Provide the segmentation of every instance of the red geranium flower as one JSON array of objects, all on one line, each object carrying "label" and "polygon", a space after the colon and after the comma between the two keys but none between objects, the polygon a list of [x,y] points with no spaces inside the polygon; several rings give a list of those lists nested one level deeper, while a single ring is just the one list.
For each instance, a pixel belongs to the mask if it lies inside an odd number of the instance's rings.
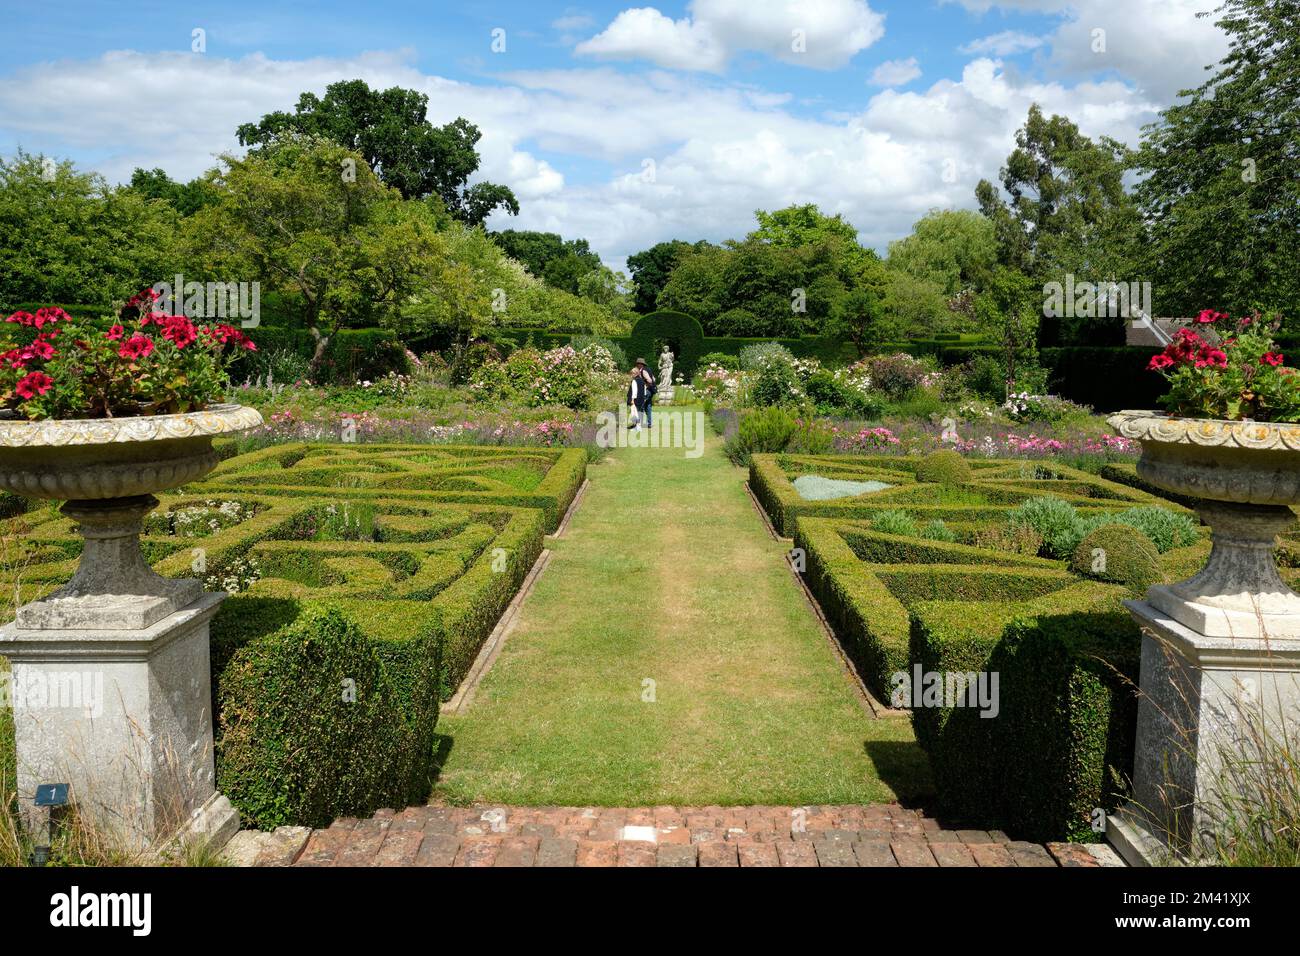
[{"label": "red geranium flower", "polygon": [[1204,324],[1211,324],[1229,316],[1225,313],[1219,313],[1211,309],[1204,309],[1197,317],[1196,322]]},{"label": "red geranium flower", "polygon": [[1213,348],[1206,346],[1201,351],[1195,362],[1195,367],[1200,368],[1210,367],[1217,368],[1226,368],[1228,364],[1226,354],[1222,350]]},{"label": "red geranium flower", "polygon": [[1279,353],[1269,352],[1263,355],[1261,359],[1261,363],[1276,367],[1282,364],[1284,360],[1283,355]]},{"label": "red geranium flower", "polygon": [[32,318],[32,322],[38,329],[43,327],[47,324],[53,324],[60,321],[65,321],[70,319],[67,313],[61,309],[56,307],[40,308]]},{"label": "red geranium flower", "polygon": [[245,335],[239,330],[227,324],[222,324],[217,326],[212,334],[223,345],[231,342],[249,351],[256,351],[256,345]]},{"label": "red geranium flower", "polygon": [[36,371],[30,373],[20,380],[15,387],[16,394],[25,399],[30,399],[47,393],[53,385],[53,378],[42,372]]},{"label": "red geranium flower", "polygon": [[114,324],[106,333],[106,337],[113,341],[121,340],[124,337],[125,331],[124,327],[120,324]]},{"label": "red geranium flower", "polygon": [[1156,355],[1151,358],[1148,368],[1150,370],[1159,370],[1175,365],[1174,359],[1167,354],[1162,353]]},{"label": "red geranium flower", "polygon": [[159,324],[164,325],[163,337],[173,342],[178,348],[183,349],[197,339],[197,332],[192,322],[186,316],[166,316]]},{"label": "red geranium flower", "polygon": [[32,324],[34,318],[30,313],[23,311],[16,311],[6,318],[5,322],[16,323],[28,326]]},{"label": "red geranium flower", "polygon": [[38,336],[28,348],[32,356],[47,360],[54,356],[55,350],[53,346],[44,335]]},{"label": "red geranium flower", "polygon": [[26,366],[26,360],[24,357],[24,350],[16,348],[10,350],[2,355],[0,355],[0,360],[4,361],[10,368],[22,368]]},{"label": "red geranium flower", "polygon": [[154,342],[143,334],[137,333],[122,343],[117,353],[122,357],[132,360],[149,356],[154,349]]}]

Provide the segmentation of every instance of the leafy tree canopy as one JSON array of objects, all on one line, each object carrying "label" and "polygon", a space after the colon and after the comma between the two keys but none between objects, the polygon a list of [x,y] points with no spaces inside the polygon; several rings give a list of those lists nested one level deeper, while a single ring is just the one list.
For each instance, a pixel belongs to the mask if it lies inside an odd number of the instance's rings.
[{"label": "leafy tree canopy", "polygon": [[217,201],[219,195],[207,177],[198,177],[185,184],[175,181],[161,168],[146,170],[137,167],[133,172],[129,187],[146,199],[157,200],[168,203],[183,216],[189,216],[205,206]]},{"label": "leafy tree canopy", "polygon": [[110,187],[99,174],[78,172],[70,162],[57,162],[19,150],[13,159],[0,161],[0,304],[13,306],[20,303],[105,304],[122,299],[177,272],[176,241],[177,213],[167,205],[152,202],[133,190]]},{"label": "leafy tree canopy", "polygon": [[[231,280],[249,276],[274,290],[292,293],[303,300],[308,323],[326,337],[339,327],[391,320],[401,303],[421,288],[448,286],[457,264],[450,262],[432,210],[426,203],[403,201],[398,192],[384,185],[359,155],[328,139],[292,134],[243,157],[223,156],[224,167],[212,176],[220,200],[195,212],[186,231],[188,261],[201,263],[207,273]],[[339,175],[346,160],[355,163],[354,176]]]},{"label": "leafy tree canopy", "polygon": [[1148,127],[1137,165],[1144,176],[1136,192],[1153,231],[1151,266],[1155,275],[1156,297],[1171,314],[1192,315],[1206,306],[1241,313],[1252,307],[1276,309],[1293,318],[1300,314],[1300,135],[1300,0],[1225,0],[1216,23],[1230,36],[1230,50],[1206,83],[1182,94],[1188,99],[1165,110],[1159,122]]},{"label": "leafy tree canopy", "polygon": [[555,274],[558,281],[551,283],[572,292],[576,292],[578,278],[602,266],[599,256],[591,250],[586,239],[565,240],[557,233],[510,229],[491,233],[491,238],[506,254],[520,262],[536,277],[545,279],[549,267],[557,260],[570,259],[575,261],[568,264]]},{"label": "leafy tree canopy", "polygon": [[474,225],[480,224],[498,207],[518,215],[518,202],[509,188],[484,181],[470,186],[469,179],[478,169],[480,158],[475,147],[482,135],[476,126],[462,117],[438,128],[427,120],[427,96],[417,91],[395,87],[385,90],[372,90],[362,79],[330,83],[323,99],[310,92],[302,93],[293,113],[279,111],[267,114],[258,122],[239,125],[237,132],[241,145],[258,146],[269,144],[288,132],[326,137],[360,155],[384,183],[398,190],[406,199],[437,195],[455,219]]},{"label": "leafy tree canopy", "polygon": [[1124,145],[1106,136],[1098,143],[1080,133],[1076,125],[1063,116],[1045,117],[1036,103],[1030,107],[1026,124],[1016,133],[1016,146],[1000,173],[1001,184],[1011,201],[1005,201],[991,182],[982,179],[975,190],[981,212],[992,222],[998,244],[998,262],[1042,281],[1063,281],[1065,272],[1075,273],[1081,281],[1132,281],[1141,237],[1137,206],[1124,188],[1123,177],[1131,155]]},{"label": "leafy tree canopy", "polygon": [[628,269],[635,284],[634,303],[637,312],[644,313],[654,311],[657,307],[657,299],[672,272],[683,256],[693,251],[700,252],[713,245],[703,240],[694,244],[679,240],[669,240],[632,255],[627,258]]},{"label": "leafy tree canopy", "polygon": [[930,283],[942,294],[952,297],[963,290],[981,287],[997,261],[997,245],[993,223],[987,218],[971,210],[933,210],[914,224],[912,234],[890,243],[887,264],[890,268]]}]

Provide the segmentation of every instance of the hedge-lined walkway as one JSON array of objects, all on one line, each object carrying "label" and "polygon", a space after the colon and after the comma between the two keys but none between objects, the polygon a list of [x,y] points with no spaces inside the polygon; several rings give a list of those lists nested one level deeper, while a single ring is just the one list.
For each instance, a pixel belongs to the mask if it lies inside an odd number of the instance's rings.
[{"label": "hedge-lined walkway", "polygon": [[686,458],[682,449],[620,448],[590,468],[587,496],[520,612],[520,618],[466,713],[439,720],[446,750],[433,799],[452,804],[647,806],[863,804],[906,800],[929,791],[928,767],[905,719],[873,719],[856,696],[788,569],[782,545],[768,536],[743,487],[745,473],[728,462],[710,431],[702,457]]},{"label": "hedge-lined walkway", "polygon": [[647,866],[680,867],[1090,867],[1123,865],[1110,847],[1057,843],[1042,845],[1011,841],[999,832],[943,830],[932,820],[894,804],[868,806],[647,808],[643,809],[580,808],[412,807],[397,813],[387,809],[366,820],[343,819],[322,830],[286,827],[272,834],[241,833],[226,855],[243,865],[500,867]]}]

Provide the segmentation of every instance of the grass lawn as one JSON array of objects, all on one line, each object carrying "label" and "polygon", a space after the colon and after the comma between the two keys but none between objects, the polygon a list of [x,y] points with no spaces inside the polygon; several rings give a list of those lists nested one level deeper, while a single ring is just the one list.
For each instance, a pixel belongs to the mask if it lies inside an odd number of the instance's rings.
[{"label": "grass lawn", "polygon": [[589,469],[591,487],[497,660],[466,714],[439,720],[445,754],[433,797],[454,803],[478,801],[528,805],[706,805],[883,802],[929,792],[928,767],[905,719],[875,720],[863,710],[783,560],[783,546],[769,537],[744,490],[745,473],[725,460],[718,437],[709,433],[704,456],[688,460],[681,449],[621,448]]}]

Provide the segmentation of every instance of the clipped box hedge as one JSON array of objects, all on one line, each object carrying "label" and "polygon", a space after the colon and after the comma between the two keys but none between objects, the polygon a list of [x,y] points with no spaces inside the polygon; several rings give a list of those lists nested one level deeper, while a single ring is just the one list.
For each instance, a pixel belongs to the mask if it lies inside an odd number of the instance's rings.
[{"label": "clipped box hedge", "polygon": [[[972,459],[969,480],[917,481],[921,459],[884,455],[755,455],[751,466],[750,485],[776,527],[790,534],[807,583],[870,691],[885,702],[917,674],[998,674],[999,714],[988,718],[951,700],[909,701],[917,739],[930,758],[941,813],[953,824],[996,829],[1030,840],[1097,839],[1094,821],[1122,800],[1132,763],[1140,635],[1122,603],[1129,589],[1073,573],[1066,562],[876,529],[871,521],[885,510],[904,510],[921,530],[936,517],[977,543],[973,533],[1005,524],[1011,510],[1025,500],[1051,493],[1085,514],[1156,504],[1176,512],[1186,510],[1147,491],[1053,463]],[[832,501],[804,501],[792,483],[801,474],[892,483],[895,487]],[[1160,575],[1165,581],[1187,577],[1204,562],[1210,545],[1205,539],[1159,556]]]},{"label": "clipped box hedge", "polygon": [[[1004,516],[1009,509],[1029,499],[1044,495],[1059,497],[1085,513],[1154,504],[1183,510],[1146,491],[1102,478],[1062,464],[996,459],[969,459],[971,480],[942,488],[936,483],[918,483],[917,471],[922,459],[893,455],[758,455],[751,456],[749,486],[781,535],[790,536],[798,517],[870,518],[883,510],[903,509],[922,523],[936,519],[965,523],[994,521]],[[805,500],[792,483],[800,474],[851,480],[875,480],[893,485],[889,488],[851,497],[827,500]]]},{"label": "clipped box hedge", "polygon": [[539,508],[546,515],[548,532],[555,529],[584,481],[587,458],[584,448],[515,448],[495,446],[420,445],[339,443],[325,444],[291,443],[275,445],[224,461],[205,480],[190,487],[198,494],[238,494],[255,489],[258,493],[302,497],[328,496],[340,500],[363,500],[381,496],[387,499]]},{"label": "clipped box hedge", "polygon": [[950,821],[1004,831],[1032,841],[1097,839],[1098,809],[1107,814],[1123,801],[1132,767],[1137,701],[1136,692],[1140,638],[1137,626],[1119,603],[1125,589],[1089,581],[1030,602],[921,602],[912,608],[911,658],[927,673],[998,673],[998,715],[990,719],[971,707],[915,707],[912,715],[918,741],[929,755],[941,813]]},{"label": "clipped box hedge", "polygon": [[[322,826],[334,817],[423,800],[429,791],[439,701],[453,692],[541,552],[546,533],[557,524],[585,477],[583,450],[432,446],[298,445],[275,446],[225,460],[210,479],[161,497],[140,539],[146,557],[162,575],[240,580],[241,591],[228,599],[212,622],[212,674],[219,785],[238,807],[246,824],[265,828],[287,823]],[[71,522],[50,505],[38,504],[12,519],[31,552],[21,571],[20,601],[35,600],[65,582],[75,570],[82,543]],[[355,688],[355,700],[344,700],[344,680]]]}]

